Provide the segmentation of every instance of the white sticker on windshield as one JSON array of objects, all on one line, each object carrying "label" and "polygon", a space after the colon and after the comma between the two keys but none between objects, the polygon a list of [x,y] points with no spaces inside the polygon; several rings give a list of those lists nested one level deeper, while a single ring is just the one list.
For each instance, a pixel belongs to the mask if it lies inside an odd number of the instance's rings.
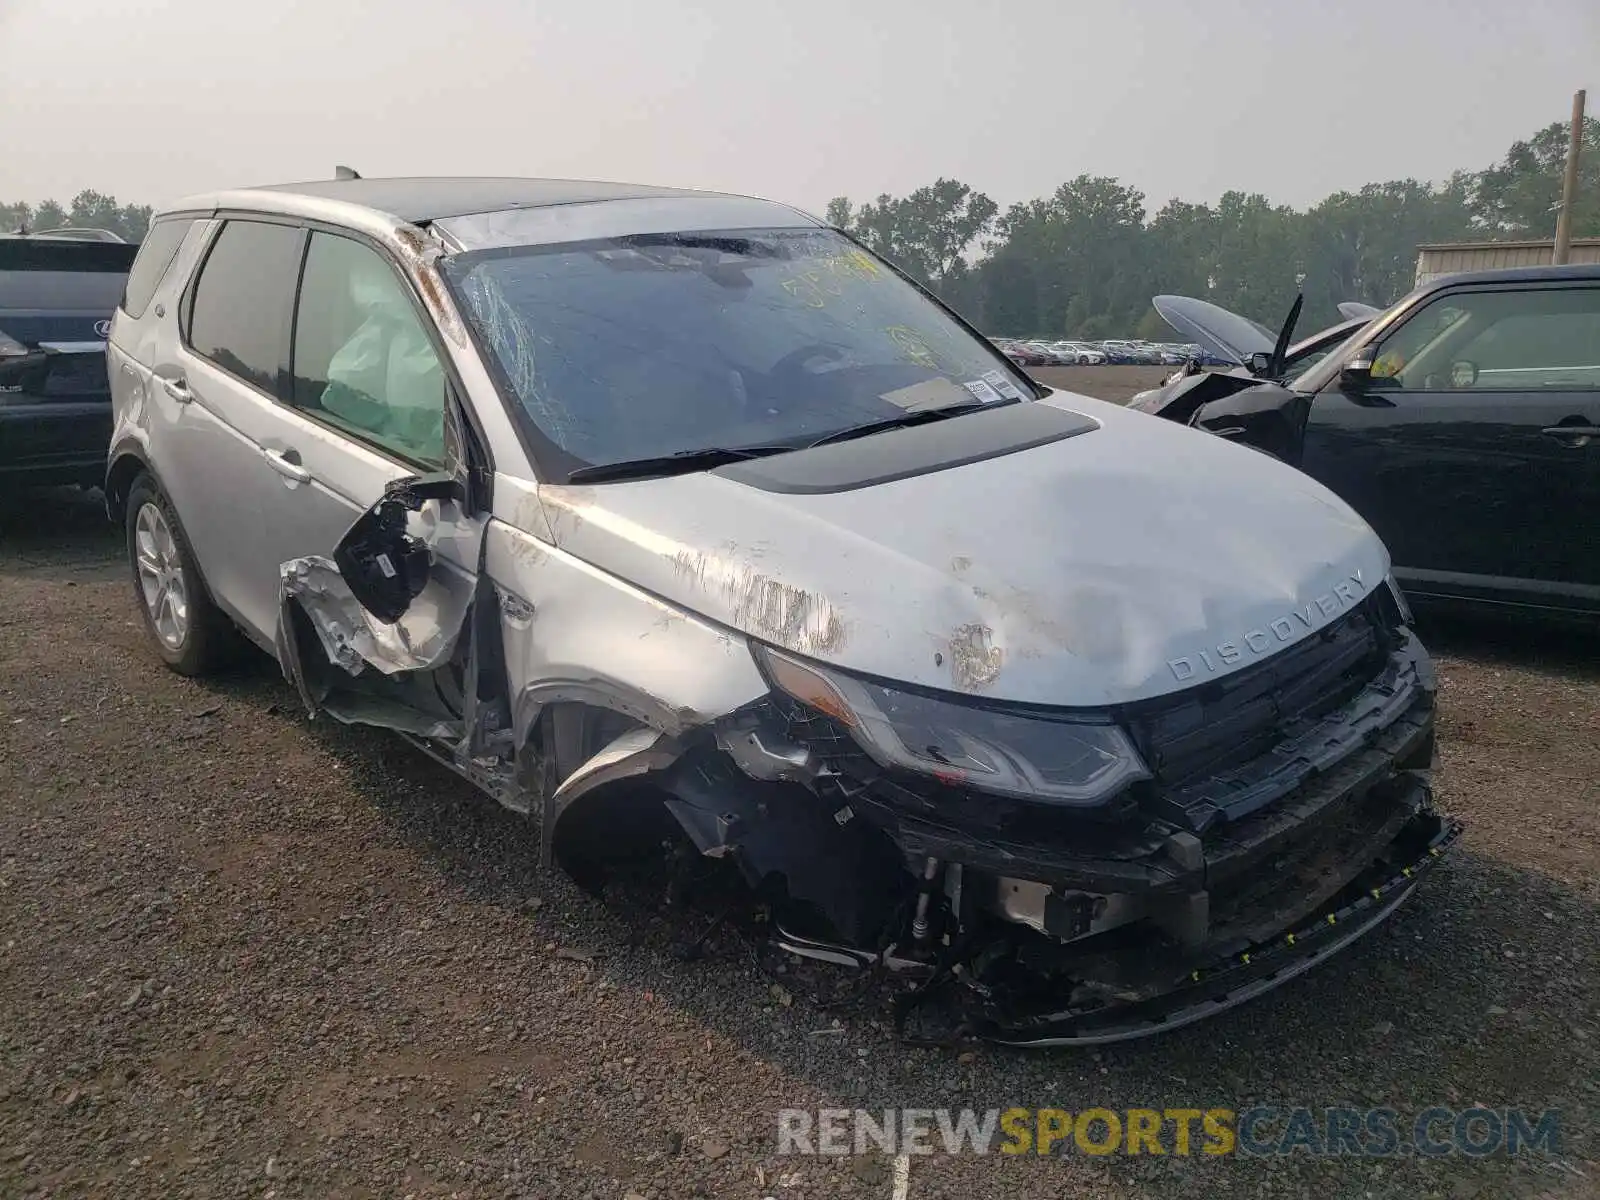
[{"label": "white sticker on windshield", "polygon": [[990,384],[1000,395],[1008,399],[1017,400],[1023,398],[1023,393],[998,370],[987,372],[982,376],[983,380]]},{"label": "white sticker on windshield", "polygon": [[1001,398],[1000,393],[987,381],[981,379],[967,382],[962,385],[973,397],[986,404],[998,402]]},{"label": "white sticker on windshield", "polygon": [[968,402],[962,388],[945,378],[935,378],[882,394],[881,399],[909,412],[940,408]]}]

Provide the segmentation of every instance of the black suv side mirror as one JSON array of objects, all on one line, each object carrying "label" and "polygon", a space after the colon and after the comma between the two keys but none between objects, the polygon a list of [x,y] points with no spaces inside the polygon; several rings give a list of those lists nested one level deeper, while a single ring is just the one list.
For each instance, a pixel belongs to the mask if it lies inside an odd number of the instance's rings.
[{"label": "black suv side mirror", "polygon": [[1354,356],[1342,365],[1339,377],[1339,383],[1342,390],[1357,393],[1364,391],[1371,385],[1375,353],[1373,348],[1366,347],[1357,351]]},{"label": "black suv side mirror", "polygon": [[1264,376],[1270,372],[1272,365],[1272,354],[1264,352],[1256,352],[1249,355],[1246,366],[1253,375]]}]

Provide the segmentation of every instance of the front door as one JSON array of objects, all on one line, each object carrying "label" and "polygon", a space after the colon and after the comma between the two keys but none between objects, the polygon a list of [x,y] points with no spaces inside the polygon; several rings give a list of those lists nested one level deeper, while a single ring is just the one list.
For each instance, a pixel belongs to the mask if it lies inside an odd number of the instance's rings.
[{"label": "front door", "polygon": [[[262,435],[263,450],[281,469],[281,482],[266,504],[267,536],[275,564],[308,556],[329,556],[354,522],[382,497],[385,487],[401,477],[438,471],[446,467],[445,422],[447,387],[442,355],[400,272],[373,247],[352,238],[316,231],[310,234],[293,324],[292,379],[289,400]],[[469,540],[448,536],[436,539],[435,555],[448,568],[473,576],[477,569],[477,545]],[[461,514],[440,512],[437,501],[428,501],[418,519],[440,528]]]},{"label": "front door", "polygon": [[1306,434],[1302,468],[1346,498],[1386,540],[1402,581],[1413,591],[1475,594],[1489,599],[1600,601],[1600,286],[1575,284],[1480,285],[1443,292],[1385,335],[1376,346],[1372,383],[1345,390],[1336,379],[1314,398]]}]

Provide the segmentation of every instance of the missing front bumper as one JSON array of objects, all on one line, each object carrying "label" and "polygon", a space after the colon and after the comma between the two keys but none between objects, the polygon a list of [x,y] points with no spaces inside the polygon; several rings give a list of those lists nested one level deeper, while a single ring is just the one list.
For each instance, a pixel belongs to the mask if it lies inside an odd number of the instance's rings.
[{"label": "missing front bumper", "polygon": [[1437,826],[1414,858],[1381,872],[1369,872],[1352,883],[1341,897],[1290,929],[1231,955],[1191,969],[1187,980],[1166,993],[1130,1005],[1105,1004],[1079,1009],[1038,1007],[1023,1011],[990,994],[968,1014],[967,1032],[1003,1044],[1036,1047],[1100,1044],[1139,1038],[1179,1028],[1244,1003],[1294,978],[1348,946],[1392,915],[1462,833],[1459,822],[1430,813]]}]

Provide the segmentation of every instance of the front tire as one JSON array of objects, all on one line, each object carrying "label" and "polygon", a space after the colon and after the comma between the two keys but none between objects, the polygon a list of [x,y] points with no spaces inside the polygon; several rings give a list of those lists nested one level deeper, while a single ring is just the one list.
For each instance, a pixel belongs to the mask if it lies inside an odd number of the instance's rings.
[{"label": "front tire", "polygon": [[210,599],[173,507],[150,474],[141,472],[130,487],[125,513],[127,542],[135,596],[155,650],[168,667],[187,677],[204,675],[227,661],[236,639],[229,621]]}]

